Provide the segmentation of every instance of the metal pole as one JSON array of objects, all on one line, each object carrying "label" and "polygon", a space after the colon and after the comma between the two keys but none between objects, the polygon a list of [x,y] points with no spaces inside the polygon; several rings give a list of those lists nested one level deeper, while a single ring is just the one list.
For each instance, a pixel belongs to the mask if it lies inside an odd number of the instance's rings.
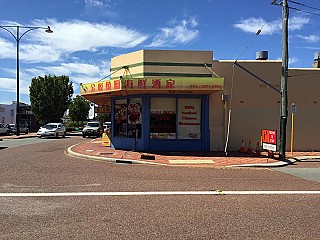
[{"label": "metal pole", "polygon": [[[20,103],[19,96],[20,89],[19,78],[19,43],[21,38],[27,33],[33,30],[38,29],[45,29],[45,32],[49,33],[53,33],[53,32],[49,26],[47,27],[32,27],[15,25],[5,26],[1,26],[0,24],[0,27],[8,32],[13,36],[16,41],[16,66],[17,74],[16,78],[17,82],[17,89],[16,87],[17,92],[16,113],[16,135],[18,136],[20,135],[20,131],[19,108],[19,101]],[[20,36],[19,33],[20,28],[28,29]],[[16,28],[16,35],[11,31],[7,28]]]},{"label": "metal pole", "polygon": [[288,68],[288,21],[289,15],[288,2],[287,0],[283,0],[282,3],[282,65],[281,88],[281,108],[280,129],[279,152],[279,158],[282,160],[286,159],[285,158],[286,144],[286,137],[287,117],[288,113],[287,108],[287,90]]},{"label": "metal pole", "polygon": [[17,26],[16,46],[17,48],[17,64],[16,62],[17,77],[16,75],[17,81],[16,94],[17,94],[16,111],[16,135],[18,136],[20,135],[19,112],[19,39],[19,26]]},{"label": "metal pole", "polygon": [[293,156],[293,151],[294,137],[294,112],[292,112],[292,119],[291,134],[291,149],[290,147],[291,151],[291,156]]}]

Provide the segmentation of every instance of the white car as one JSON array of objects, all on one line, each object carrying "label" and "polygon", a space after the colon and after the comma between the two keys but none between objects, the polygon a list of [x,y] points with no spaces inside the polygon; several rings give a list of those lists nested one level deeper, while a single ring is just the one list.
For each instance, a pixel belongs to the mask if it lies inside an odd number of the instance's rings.
[{"label": "white car", "polygon": [[87,136],[92,136],[101,137],[103,132],[102,126],[100,126],[100,123],[96,121],[92,122],[88,122],[86,126],[83,128],[82,135],[84,139]]},{"label": "white car", "polygon": [[52,136],[57,138],[57,137],[61,136],[64,138],[66,135],[66,130],[63,124],[59,123],[49,123],[41,127],[37,133],[37,137],[42,138],[40,137]]},{"label": "white car", "polygon": [[111,122],[104,122],[103,124],[104,132],[105,132],[109,129],[111,128]]}]

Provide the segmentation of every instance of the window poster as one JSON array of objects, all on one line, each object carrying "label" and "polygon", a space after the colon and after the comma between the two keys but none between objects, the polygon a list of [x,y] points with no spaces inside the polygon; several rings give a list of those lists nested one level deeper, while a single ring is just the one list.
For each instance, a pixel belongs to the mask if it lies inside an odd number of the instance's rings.
[{"label": "window poster", "polygon": [[120,137],[126,137],[127,121],[127,100],[125,99],[121,100],[117,100],[115,101],[114,118],[114,123],[115,121],[114,127],[115,125],[114,135]]},{"label": "window poster", "polygon": [[201,99],[195,98],[179,98],[178,101],[178,139],[200,139],[201,137]]},{"label": "window poster", "polygon": [[176,98],[151,98],[150,109],[150,139],[176,139]]},{"label": "window poster", "polygon": [[136,137],[141,138],[141,132],[142,116],[141,112],[142,108],[141,103],[141,99],[139,98],[131,98],[133,99],[129,99],[128,110],[128,137],[130,138],[134,138]]}]

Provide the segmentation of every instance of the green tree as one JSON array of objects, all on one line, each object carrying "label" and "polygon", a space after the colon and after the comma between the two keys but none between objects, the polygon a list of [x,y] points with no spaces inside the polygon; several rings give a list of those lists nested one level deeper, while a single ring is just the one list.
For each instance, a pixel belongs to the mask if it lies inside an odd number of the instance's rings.
[{"label": "green tree", "polygon": [[41,76],[33,78],[30,87],[29,86],[31,108],[36,118],[41,122],[60,122],[63,115],[68,108],[71,101],[71,97],[74,92],[73,89],[72,82],[69,82],[69,76],[57,76],[45,75],[45,77],[41,77]]},{"label": "green tree", "polygon": [[78,95],[77,95],[70,104],[69,109],[69,115],[72,121],[77,121],[78,125],[77,125],[79,128],[79,122],[81,121],[85,121],[87,120],[90,108],[90,102]]},{"label": "green tree", "polygon": [[111,117],[110,114],[100,113],[99,112],[96,116],[96,118],[99,122],[103,123],[106,122],[111,121]]}]

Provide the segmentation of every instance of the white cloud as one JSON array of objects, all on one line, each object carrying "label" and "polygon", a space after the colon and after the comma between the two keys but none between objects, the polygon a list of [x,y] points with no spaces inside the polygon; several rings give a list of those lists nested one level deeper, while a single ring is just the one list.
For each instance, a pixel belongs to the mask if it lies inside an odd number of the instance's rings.
[{"label": "white cloud", "polygon": [[[300,59],[296,57],[289,57],[288,62],[289,68],[290,66],[291,65],[297,63],[301,60]],[[276,60],[282,61],[282,58],[277,58]]]},{"label": "white cloud", "polygon": [[16,47],[13,43],[9,42],[4,39],[0,38],[0,58],[4,59],[5,58],[15,58],[16,56]]},{"label": "white cloud", "polygon": [[300,35],[295,36],[304,40],[309,43],[315,43],[320,41],[320,36],[318,35],[308,35],[306,36]]},{"label": "white cloud", "polygon": [[[54,32],[49,38],[43,38],[43,35],[39,36],[40,33],[33,35],[33,40],[39,39],[40,36],[43,40],[42,43],[51,46],[59,51],[66,53],[70,53],[80,51],[90,51],[92,52],[97,51],[97,48],[106,47],[129,48],[134,47],[146,40],[148,36],[131,29],[121,26],[105,23],[92,23],[76,20],[68,22],[58,22],[52,19],[47,21],[49,23]],[[45,23],[41,24],[45,26]]]},{"label": "white cloud", "polygon": [[293,31],[295,30],[299,30],[301,29],[310,22],[310,19],[305,17],[301,17],[297,16],[299,17],[294,16],[294,17],[289,18],[289,30]]},{"label": "white cloud", "polygon": [[194,17],[189,19],[178,22],[175,19],[172,24],[176,26],[161,28],[160,30],[161,32],[154,37],[151,44],[147,47],[157,47],[172,46],[176,44],[184,44],[189,42],[197,38],[199,31],[195,28],[198,24]]},{"label": "white cloud", "polygon": [[[110,74],[110,61],[100,61],[102,62],[92,63],[77,62],[67,63],[61,63],[60,65],[52,66],[42,66],[31,68],[27,68],[20,69],[20,93],[25,94],[29,94],[29,87],[31,83],[31,79],[35,77],[48,75],[49,74],[58,76],[63,75],[69,76],[69,80],[74,83],[74,90],[78,89],[79,83],[83,83],[96,82]],[[16,92],[16,76],[15,78],[16,70],[7,71],[13,78],[0,78],[0,86],[3,91]]]},{"label": "white cloud", "polygon": [[86,7],[87,6],[97,7],[101,7],[103,6],[103,2],[99,0],[85,0]]},{"label": "white cloud", "polygon": [[[234,27],[239,29],[245,32],[254,33],[255,33],[260,29],[262,28],[261,34],[267,35],[271,35],[275,33],[280,33],[282,28],[282,22],[281,20],[277,20],[269,22],[268,22],[261,18],[257,18],[251,17],[252,18],[244,19],[240,20],[239,22],[233,25]],[[304,26],[310,22],[310,19],[305,17],[298,16],[294,16],[294,17],[289,18],[289,30],[292,31],[299,30],[303,28]]]},{"label": "white cloud", "polygon": [[[24,35],[20,43],[20,59],[29,62],[54,62],[60,60],[66,55],[81,51],[92,52],[98,51],[99,48],[113,47],[120,48],[131,48],[140,44],[146,40],[148,36],[135,30],[123,26],[106,23],[90,23],[88,22],[75,20],[67,22],[59,22],[54,19],[47,20],[36,20],[32,22],[32,25],[37,26],[45,26],[49,25],[53,31],[53,33],[49,34],[39,29],[33,30],[32,33],[28,33]],[[0,38],[0,54],[1,58],[16,58],[15,54],[16,50],[14,40],[12,37],[12,43]]]},{"label": "white cloud", "polygon": [[288,64],[290,65],[294,64],[300,61],[299,60],[297,57],[289,57],[288,61],[289,59]]},{"label": "white cloud", "polygon": [[[281,28],[281,21],[266,22],[264,19],[260,18],[255,18],[251,17],[253,18],[243,19],[241,20],[237,23],[233,25],[234,27],[239,29],[245,32],[254,33],[255,33],[260,29],[262,28],[262,30],[261,34],[264,34],[271,35],[276,32],[278,32]],[[262,27],[263,25],[263,29]]]},{"label": "white cloud", "polygon": [[16,92],[16,79],[10,78],[0,78],[1,86],[1,88],[7,91],[12,92]]},{"label": "white cloud", "polygon": [[101,16],[113,19],[118,17],[122,15],[112,7],[116,6],[117,2],[112,0],[85,0],[85,12],[88,16],[93,17]]}]

